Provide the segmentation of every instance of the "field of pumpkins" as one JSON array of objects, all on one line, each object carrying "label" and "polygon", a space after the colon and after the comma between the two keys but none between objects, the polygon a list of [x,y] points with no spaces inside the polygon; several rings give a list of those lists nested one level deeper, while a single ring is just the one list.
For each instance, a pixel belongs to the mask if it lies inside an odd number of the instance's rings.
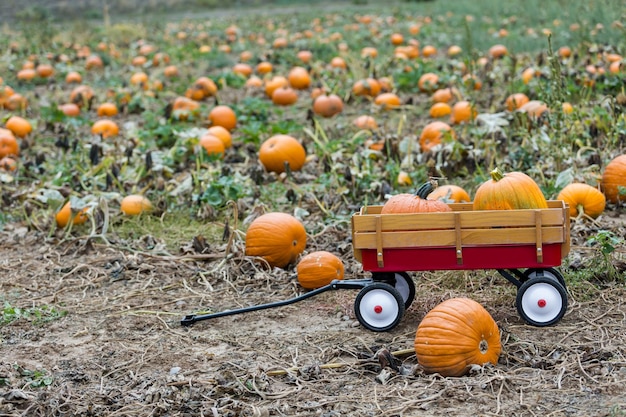
[{"label": "field of pumpkins", "polygon": [[[626,8],[611,0],[602,11],[578,0],[564,7],[539,3],[475,5],[460,1],[319,4],[197,11],[191,15],[123,17],[106,8],[104,19],[73,21],[47,17],[3,23],[0,50],[0,415],[119,415],[308,416],[497,415],[614,416],[626,414],[625,286],[626,282]],[[546,319],[537,314],[557,297],[560,307]],[[450,249],[450,261],[438,258],[443,247]],[[187,317],[211,319],[188,325]]]}]

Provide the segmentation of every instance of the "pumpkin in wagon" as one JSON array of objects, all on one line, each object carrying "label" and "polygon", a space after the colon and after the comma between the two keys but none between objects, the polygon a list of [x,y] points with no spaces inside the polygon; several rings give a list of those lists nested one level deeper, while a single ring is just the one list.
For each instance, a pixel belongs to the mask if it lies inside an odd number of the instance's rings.
[{"label": "pumpkin in wagon", "polygon": [[285,268],[290,264],[295,262],[299,255],[304,251],[306,244],[306,231],[302,223],[290,214],[278,212],[270,212],[262,215],[255,219],[250,225],[246,233],[245,244],[245,254],[248,256],[254,256],[263,258],[271,267]]},{"label": "pumpkin in wagon", "polygon": [[345,269],[342,260],[334,254],[327,251],[316,251],[304,256],[298,263],[297,268],[297,278],[300,285],[306,289],[317,289],[329,284],[334,280],[343,280]]},{"label": "pumpkin in wagon", "polygon": [[538,185],[531,177],[524,173],[515,171],[504,174],[497,166],[490,174],[491,178],[480,185],[475,194],[473,204],[473,210],[499,210],[522,209],[543,209],[548,208],[546,199]]},{"label": "pumpkin in wagon", "polygon": [[465,375],[473,365],[497,364],[501,349],[500,332],[497,324],[487,310],[479,303],[468,298],[459,297],[446,300],[435,307],[426,314],[418,326],[414,343],[416,356],[418,363],[426,373],[438,373],[444,377]]},{"label": "pumpkin in wagon", "polygon": [[451,211],[451,208],[444,202],[436,199],[430,200],[426,198],[436,187],[436,181],[432,180],[425,183],[419,187],[415,194],[407,193],[398,194],[391,197],[383,206],[380,214],[418,213],[423,212],[442,212]]}]

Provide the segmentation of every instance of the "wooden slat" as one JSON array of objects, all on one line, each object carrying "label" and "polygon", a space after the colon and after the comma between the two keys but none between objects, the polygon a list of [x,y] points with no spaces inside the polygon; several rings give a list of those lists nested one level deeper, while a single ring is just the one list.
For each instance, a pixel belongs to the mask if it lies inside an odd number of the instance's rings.
[{"label": "wooden slat", "polygon": [[461,221],[461,217],[459,212],[455,212],[455,236],[456,250],[456,254],[457,264],[461,265],[463,263],[462,250],[462,240]]},{"label": "wooden slat", "polygon": [[382,219],[382,215],[375,215],[376,223],[376,232],[375,236],[376,240],[377,262],[380,268],[384,267],[383,252],[383,234],[381,231]]},{"label": "wooden slat", "polygon": [[540,210],[536,210],[535,213],[536,225],[535,223],[536,238],[535,236],[536,247],[537,259],[537,263],[543,263],[542,240],[542,218]]},{"label": "wooden slat", "polygon": [[[480,212],[476,211],[470,212],[455,212],[383,215],[355,215],[353,224],[357,232],[376,231],[377,216],[382,216],[382,231],[407,230],[454,229],[457,218],[461,223],[463,229],[507,227],[521,227],[534,226],[536,222],[535,210],[502,210],[496,211]],[[563,210],[554,209],[539,210],[540,220],[543,225],[564,225]]]},{"label": "wooden slat", "polygon": [[[426,247],[456,246],[457,236],[455,229],[448,230],[408,231],[381,232],[379,237],[376,232],[360,232],[355,234],[353,240],[353,248],[358,249],[377,249],[382,237],[382,248]],[[536,244],[537,234],[536,227],[515,228],[477,229],[461,229],[461,241],[464,246],[472,245],[525,244]],[[555,243],[563,243],[566,239],[564,227],[541,227],[542,244]]]}]

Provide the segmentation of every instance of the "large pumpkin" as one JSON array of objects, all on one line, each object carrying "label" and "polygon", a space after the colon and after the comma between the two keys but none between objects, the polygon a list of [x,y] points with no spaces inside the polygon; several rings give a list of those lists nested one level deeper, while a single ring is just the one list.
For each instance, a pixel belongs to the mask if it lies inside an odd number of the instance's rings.
[{"label": "large pumpkin", "polygon": [[615,157],[609,162],[605,168],[602,178],[602,185],[604,193],[608,201],[617,204],[619,201],[626,202],[626,195],[623,189],[621,194],[620,191],[620,187],[626,189],[626,154]]},{"label": "large pumpkin", "polygon": [[543,209],[548,207],[545,197],[536,182],[530,177],[524,173],[518,171],[503,174],[498,167],[491,171],[491,178],[480,185],[475,194],[473,204],[473,210],[496,210],[519,209]]},{"label": "large pumpkin", "polygon": [[381,210],[381,214],[417,213],[424,212],[440,212],[451,211],[451,208],[444,202],[436,199],[430,200],[426,198],[435,188],[436,181],[429,181],[420,186],[415,194],[405,193],[394,195],[386,202]]},{"label": "large pumpkin", "polygon": [[596,188],[584,183],[571,183],[564,187],[556,198],[563,201],[569,205],[569,213],[570,217],[575,217],[584,214],[592,218],[597,218],[605,210],[606,200],[604,194]]},{"label": "large pumpkin", "polygon": [[284,268],[295,261],[304,250],[306,245],[306,231],[302,223],[290,214],[278,212],[270,212],[262,215],[255,219],[250,225],[246,233],[245,246],[245,253],[249,256],[255,256],[263,258],[272,267],[277,267]]},{"label": "large pumpkin", "polygon": [[325,251],[317,251],[306,255],[298,263],[297,268],[297,278],[300,285],[306,289],[315,289],[330,284],[334,279],[343,280],[345,268],[341,259],[332,253]]},{"label": "large pumpkin", "polygon": [[452,298],[441,303],[428,312],[418,326],[414,344],[418,363],[426,373],[438,373],[443,376],[461,376],[467,373],[472,365],[484,365],[488,363],[497,364],[501,349],[500,334],[497,324],[487,310],[479,303],[467,298]]}]

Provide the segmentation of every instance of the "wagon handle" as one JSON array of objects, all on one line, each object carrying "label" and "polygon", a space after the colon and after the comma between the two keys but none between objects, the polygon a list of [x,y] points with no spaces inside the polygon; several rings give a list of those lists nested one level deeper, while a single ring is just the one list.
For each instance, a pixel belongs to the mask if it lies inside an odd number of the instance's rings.
[{"label": "wagon handle", "polygon": [[190,326],[198,321],[238,314],[266,309],[270,308],[279,307],[295,303],[314,296],[329,290],[340,289],[361,289],[374,282],[370,279],[356,279],[352,280],[334,280],[328,285],[315,289],[291,299],[242,308],[207,314],[194,314],[184,316],[181,322],[181,326]]}]

